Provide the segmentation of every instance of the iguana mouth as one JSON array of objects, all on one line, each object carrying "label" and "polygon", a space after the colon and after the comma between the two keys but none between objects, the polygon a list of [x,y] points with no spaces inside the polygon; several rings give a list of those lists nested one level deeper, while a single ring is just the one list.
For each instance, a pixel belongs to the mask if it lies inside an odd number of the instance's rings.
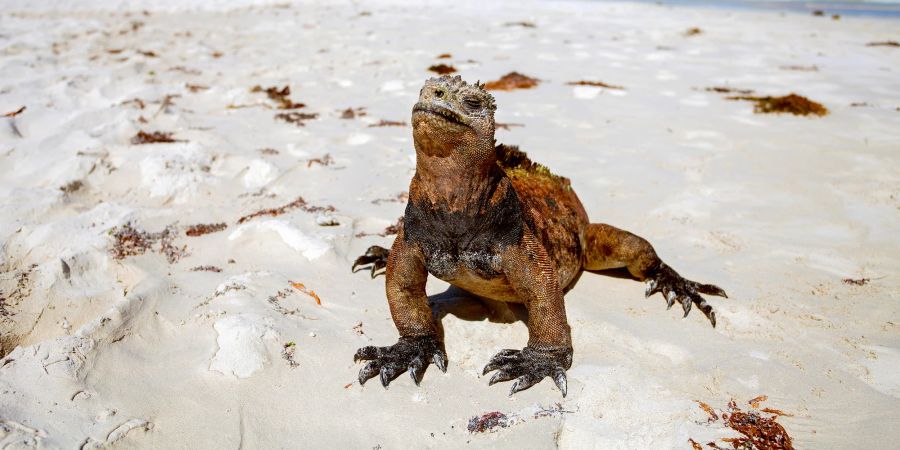
[{"label": "iguana mouth", "polygon": [[450,109],[442,106],[421,104],[423,103],[417,103],[413,109],[413,114],[420,113],[429,114],[440,118],[446,121],[463,126],[471,128],[471,126],[465,121],[461,115]]}]

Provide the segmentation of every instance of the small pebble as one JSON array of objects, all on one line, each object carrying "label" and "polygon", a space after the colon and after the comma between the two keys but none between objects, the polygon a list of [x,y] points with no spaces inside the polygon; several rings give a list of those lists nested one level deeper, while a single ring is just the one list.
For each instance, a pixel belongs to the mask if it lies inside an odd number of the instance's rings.
[{"label": "small pebble", "polygon": [[320,226],[338,226],[339,224],[336,218],[330,215],[323,215],[316,216],[316,224]]},{"label": "small pebble", "polygon": [[316,333],[314,332],[310,332],[309,335],[309,337],[316,337]]}]

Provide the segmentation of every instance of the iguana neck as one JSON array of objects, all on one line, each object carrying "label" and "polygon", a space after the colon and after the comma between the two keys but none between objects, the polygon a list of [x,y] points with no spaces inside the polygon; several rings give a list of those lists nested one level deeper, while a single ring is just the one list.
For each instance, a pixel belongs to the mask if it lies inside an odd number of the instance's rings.
[{"label": "iguana neck", "polygon": [[483,143],[473,144],[460,148],[454,148],[448,152],[431,152],[416,143],[416,171],[410,187],[410,196],[420,201],[426,199],[433,205],[444,205],[453,210],[460,210],[472,205],[473,200],[492,194],[504,176],[502,169],[497,165],[494,144]]}]

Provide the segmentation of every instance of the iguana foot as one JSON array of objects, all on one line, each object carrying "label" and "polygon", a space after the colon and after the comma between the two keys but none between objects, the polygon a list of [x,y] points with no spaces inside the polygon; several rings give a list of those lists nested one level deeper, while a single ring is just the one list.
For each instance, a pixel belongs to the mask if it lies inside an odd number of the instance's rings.
[{"label": "iguana foot", "polygon": [[370,360],[360,371],[358,377],[361,386],[367,381],[379,374],[382,385],[386,388],[396,378],[404,372],[408,372],[417,386],[418,386],[429,363],[433,362],[443,373],[447,371],[447,357],[440,343],[436,338],[428,336],[420,337],[401,337],[395,345],[384,347],[367,346],[359,349],[354,356],[354,361]]},{"label": "iguana foot", "polygon": [[670,267],[662,262],[655,274],[648,278],[645,296],[649,297],[655,293],[661,292],[667,301],[667,307],[671,308],[676,300],[680,303],[684,311],[684,317],[688,316],[693,303],[706,315],[714,328],[716,324],[716,317],[712,307],[699,294],[713,295],[727,298],[725,291],[713,284],[702,284],[683,278]]},{"label": "iguana foot", "polygon": [[564,397],[567,393],[567,380],[565,371],[571,366],[572,358],[572,349],[568,348],[548,350],[541,350],[526,346],[523,350],[505,349],[497,353],[484,368],[483,376],[492,371],[497,370],[490,380],[489,385],[509,380],[516,379],[511,388],[509,395],[530,388],[546,377],[552,378]]},{"label": "iguana foot", "polygon": [[379,274],[384,272],[377,272],[386,267],[390,250],[379,246],[370,246],[362,256],[358,257],[351,268],[352,272],[356,272],[357,266],[363,266],[371,264],[371,277],[374,279]]}]

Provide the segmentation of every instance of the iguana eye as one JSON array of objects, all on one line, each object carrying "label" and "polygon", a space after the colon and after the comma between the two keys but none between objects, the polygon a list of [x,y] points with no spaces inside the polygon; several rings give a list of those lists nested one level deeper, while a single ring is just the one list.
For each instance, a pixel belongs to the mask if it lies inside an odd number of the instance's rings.
[{"label": "iguana eye", "polygon": [[478,109],[482,106],[480,100],[474,97],[468,97],[463,100],[463,101],[466,106],[471,109]]}]

